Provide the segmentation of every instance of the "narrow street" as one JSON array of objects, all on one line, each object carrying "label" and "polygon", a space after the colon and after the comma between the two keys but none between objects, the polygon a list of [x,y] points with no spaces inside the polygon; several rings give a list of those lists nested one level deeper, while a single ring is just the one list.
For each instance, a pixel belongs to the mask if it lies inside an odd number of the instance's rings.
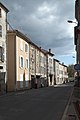
[{"label": "narrow street", "polygon": [[59,86],[60,85],[53,87],[53,86],[45,88],[35,89],[29,90],[24,92],[16,93],[12,95],[8,95],[0,96],[0,120],[61,120],[63,114],[66,106],[68,102],[73,86],[72,84],[74,83],[67,83],[69,84],[64,85],[66,84]]}]

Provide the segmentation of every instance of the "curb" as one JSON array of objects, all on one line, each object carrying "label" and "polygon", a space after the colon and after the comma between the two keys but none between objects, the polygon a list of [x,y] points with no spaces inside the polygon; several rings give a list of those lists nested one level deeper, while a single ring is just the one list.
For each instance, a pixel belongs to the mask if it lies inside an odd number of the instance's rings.
[{"label": "curb", "polygon": [[67,113],[71,103],[71,99],[73,94],[74,87],[71,92],[69,100],[67,105],[65,109],[61,120],[66,120],[68,117]]}]

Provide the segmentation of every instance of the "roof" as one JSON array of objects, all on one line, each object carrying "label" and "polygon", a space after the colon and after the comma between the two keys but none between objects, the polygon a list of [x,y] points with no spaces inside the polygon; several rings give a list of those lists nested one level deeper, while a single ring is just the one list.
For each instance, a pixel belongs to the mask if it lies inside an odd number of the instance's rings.
[{"label": "roof", "polygon": [[25,40],[27,41],[25,42],[31,43],[31,40],[27,37],[25,36],[27,35],[25,35],[18,30],[7,30],[7,33],[12,33],[18,36],[19,37],[20,37]]},{"label": "roof", "polygon": [[69,67],[67,65],[63,64],[61,64],[65,67]]},{"label": "roof", "polygon": [[60,62],[60,61],[54,58],[54,59],[56,62]]},{"label": "roof", "polygon": [[10,11],[6,8],[8,7],[5,7],[0,1],[0,7],[2,8],[7,12],[8,12]]},{"label": "roof", "polygon": [[42,52],[42,53],[46,55],[46,53],[40,48],[42,47],[40,47],[31,41],[28,37],[18,30],[9,30],[6,32],[11,33],[12,33],[18,36],[19,37],[20,37],[30,44],[32,45]]}]

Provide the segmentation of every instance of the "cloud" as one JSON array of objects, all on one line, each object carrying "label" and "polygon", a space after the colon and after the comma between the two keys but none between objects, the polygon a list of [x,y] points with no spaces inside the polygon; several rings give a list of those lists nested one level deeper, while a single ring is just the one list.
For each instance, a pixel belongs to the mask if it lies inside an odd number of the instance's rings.
[{"label": "cloud", "polygon": [[74,1],[66,0],[17,0],[19,1],[13,0],[14,1],[9,0],[5,1],[6,0],[1,0],[8,8],[10,11],[8,17],[9,22],[10,22],[13,27],[20,30],[29,37],[31,38],[31,40],[39,46],[43,47],[43,48],[47,49],[51,48],[54,53],[54,54],[61,55],[73,54],[74,48],[73,41],[74,31],[74,25],[71,25],[67,23],[67,20],[70,19],[74,19],[74,6],[75,0]]}]

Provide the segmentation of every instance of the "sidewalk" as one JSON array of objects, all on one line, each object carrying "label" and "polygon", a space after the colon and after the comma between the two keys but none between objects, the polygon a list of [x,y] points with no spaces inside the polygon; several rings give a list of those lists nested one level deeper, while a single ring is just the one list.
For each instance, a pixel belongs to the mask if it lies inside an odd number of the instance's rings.
[{"label": "sidewalk", "polygon": [[18,95],[23,94],[27,91],[28,93],[28,89],[20,91],[18,91],[8,92],[1,95],[0,96],[1,97],[6,97],[14,95]]},{"label": "sidewalk", "polygon": [[[72,91],[70,98],[63,115],[62,120],[80,120],[80,87],[76,87],[74,86],[73,90]],[[77,101],[78,101],[78,102]],[[78,104],[77,104],[78,103]]]}]

